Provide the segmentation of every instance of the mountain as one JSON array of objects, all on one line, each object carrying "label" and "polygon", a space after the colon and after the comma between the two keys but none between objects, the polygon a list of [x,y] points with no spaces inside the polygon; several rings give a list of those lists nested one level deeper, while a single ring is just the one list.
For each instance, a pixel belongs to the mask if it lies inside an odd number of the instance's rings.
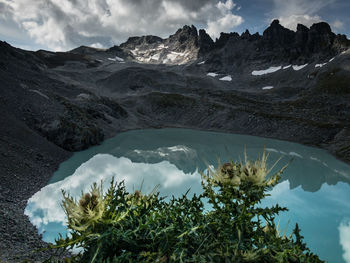
[{"label": "mountain", "polygon": [[[293,141],[327,149],[338,158],[350,163],[350,42],[345,35],[335,35],[327,23],[315,24],[309,28],[299,24],[296,32],[286,29],[276,20],[261,34],[239,33],[222,33],[214,42],[204,30],[198,30],[193,26],[185,26],[166,39],[154,36],[131,37],[123,44],[106,49],[98,49],[82,46],[68,52],[52,52],[41,50],[34,52],[19,49],[0,41],[0,150],[0,173],[2,182],[0,189],[0,218],[4,221],[0,226],[0,261],[7,258],[17,262],[31,256],[27,252],[44,245],[23,213],[28,198],[45,185],[60,163],[73,153],[100,143],[122,131],[145,128],[180,127],[248,134]],[[340,176],[337,180],[350,182],[349,176]]]},{"label": "mountain", "polygon": [[[251,35],[248,30],[241,35],[234,33],[221,33],[220,38],[214,42],[206,32],[202,29],[198,31],[194,26],[185,26],[172,35],[165,39],[155,36],[130,37],[127,41],[119,46],[115,46],[107,50],[106,53],[114,54],[128,60],[142,63],[165,64],[172,64],[176,65],[189,63],[203,57],[213,60],[220,60],[221,64],[232,65],[254,60],[262,63],[267,62],[290,63],[303,63],[316,61],[329,58],[346,50],[350,47],[350,42],[345,35],[337,35],[332,32],[330,27],[327,23],[323,22],[315,24],[309,28],[303,25],[299,24],[296,32],[283,27],[278,20],[274,20],[268,28],[264,31],[262,36],[257,33]],[[92,54],[98,50],[86,47],[80,47],[71,51],[72,53],[87,54]],[[241,52],[243,48],[245,52]]]}]

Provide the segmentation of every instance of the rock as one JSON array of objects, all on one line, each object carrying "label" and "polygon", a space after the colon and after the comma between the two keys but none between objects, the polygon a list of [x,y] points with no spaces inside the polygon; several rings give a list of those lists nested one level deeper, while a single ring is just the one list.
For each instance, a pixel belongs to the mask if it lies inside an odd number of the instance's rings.
[{"label": "rock", "polygon": [[204,29],[200,29],[199,32],[198,40],[198,44],[200,49],[199,51],[199,55],[205,54],[206,53],[212,50],[213,46],[214,46],[214,42],[211,38],[206,32]]},{"label": "rock", "polygon": [[332,141],[328,144],[328,148],[330,152],[334,154],[339,158],[345,161],[350,162],[350,128],[346,127],[345,127],[338,133],[336,135]]},{"label": "rock", "polygon": [[243,33],[242,32],[241,39],[248,39],[252,36],[251,35],[248,29]]},{"label": "rock", "polygon": [[150,35],[146,35],[148,36],[134,37],[129,37],[127,41],[126,42],[121,44],[119,47],[119,50],[117,50],[118,47],[116,46],[112,47],[114,48],[109,49],[109,51],[120,51],[123,49],[134,49],[138,46],[155,44],[159,44],[163,42],[163,39],[159,37]]},{"label": "rock", "polygon": [[280,25],[279,20],[274,20],[271,24],[263,33],[262,41],[263,41],[265,46],[269,49],[278,48],[283,47],[287,49],[295,40],[295,33],[292,31]]}]

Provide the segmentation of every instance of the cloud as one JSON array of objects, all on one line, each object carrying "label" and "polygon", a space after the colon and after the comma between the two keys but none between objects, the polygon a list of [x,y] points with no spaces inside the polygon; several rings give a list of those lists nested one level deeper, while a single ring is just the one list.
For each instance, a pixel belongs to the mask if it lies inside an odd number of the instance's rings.
[{"label": "cloud", "polygon": [[321,17],[317,15],[313,16],[308,15],[304,14],[306,15],[293,15],[286,17],[279,17],[280,24],[289,29],[296,31],[297,27],[298,24],[302,24],[308,27],[312,26],[315,23],[321,22],[322,21]]},{"label": "cloud", "polygon": [[341,223],[338,228],[339,231],[340,243],[343,249],[343,259],[344,259],[346,263],[350,263],[350,221],[346,223],[345,222]]},{"label": "cloud", "polygon": [[150,34],[166,37],[173,33],[179,28],[186,24],[192,24],[199,25],[210,30],[211,35],[216,36],[222,31],[226,31],[232,29],[243,22],[243,18],[231,13],[237,5],[231,0],[196,0],[192,1],[182,0],[58,0],[18,0],[14,1],[0,0],[0,10],[1,18],[5,16],[13,21],[23,30],[38,44],[45,46],[53,50],[67,50],[82,45],[96,45],[106,47],[121,43],[131,36]]},{"label": "cloud", "polygon": [[67,177],[63,180],[46,186],[31,197],[25,210],[25,214],[29,217],[30,221],[42,232],[48,230],[53,223],[60,225],[64,225],[66,221],[64,212],[60,206],[62,199],[61,189],[66,190],[74,198],[79,199],[82,191],[85,192],[89,191],[91,185],[95,182],[104,182],[104,191],[108,188],[113,177],[120,183],[123,179],[127,189],[130,193],[135,189],[140,189],[142,183],[142,192],[146,194],[151,193],[155,186],[159,185],[159,190],[162,196],[180,196],[191,188],[191,193],[201,193],[201,175],[196,171],[192,173],[185,173],[174,165],[167,161],[163,161],[153,164],[138,162],[133,162],[129,159],[124,157],[117,158],[109,154],[97,154],[78,168],[73,175]]},{"label": "cloud", "polygon": [[313,24],[322,21],[322,17],[319,15],[320,11],[335,2],[337,0],[321,0],[323,1],[315,0],[310,0],[306,1],[302,0],[291,0],[287,1],[283,0],[273,0],[273,9],[271,13],[271,17],[279,19],[282,25],[292,30],[296,30],[297,24],[300,23],[305,25],[309,27]]},{"label": "cloud", "polygon": [[341,21],[337,19],[338,20],[336,20],[332,23],[331,24],[332,27],[338,30],[344,29],[345,24],[343,24],[345,23]]},{"label": "cloud", "polygon": [[216,6],[218,10],[220,10],[222,16],[215,20],[208,21],[208,26],[207,30],[209,35],[213,38],[217,38],[220,34],[220,32],[227,32],[238,26],[244,22],[244,20],[241,16],[235,15],[232,12],[236,5],[232,0],[227,0],[226,2],[222,2],[220,1]]}]

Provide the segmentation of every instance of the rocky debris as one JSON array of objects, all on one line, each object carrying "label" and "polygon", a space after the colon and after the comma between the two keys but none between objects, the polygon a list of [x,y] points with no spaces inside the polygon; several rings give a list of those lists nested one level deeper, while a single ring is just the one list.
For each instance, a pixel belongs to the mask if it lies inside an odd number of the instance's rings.
[{"label": "rocky debris", "polygon": [[99,62],[82,53],[83,54],[68,52],[52,52],[41,50],[40,50],[36,52],[37,57],[40,58],[47,67],[52,68],[65,65],[68,62],[79,62],[85,64],[87,68],[91,67],[95,67],[99,65]]},{"label": "rocky debris", "polygon": [[338,133],[336,135],[332,141],[327,146],[328,150],[340,159],[349,163],[350,161],[350,129],[349,127],[345,127]]},{"label": "rocky debris", "polygon": [[146,35],[148,36],[134,37],[129,37],[127,41],[119,46],[121,50],[122,49],[125,49],[132,50],[139,46],[144,46],[155,45],[163,43],[163,39],[159,37],[150,35]]}]

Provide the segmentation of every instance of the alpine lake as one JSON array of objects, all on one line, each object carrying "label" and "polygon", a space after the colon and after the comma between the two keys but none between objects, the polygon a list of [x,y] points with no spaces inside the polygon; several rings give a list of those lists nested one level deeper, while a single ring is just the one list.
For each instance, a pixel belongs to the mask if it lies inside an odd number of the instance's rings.
[{"label": "alpine lake", "polygon": [[157,184],[162,196],[180,196],[190,189],[189,195],[201,192],[201,172],[205,171],[209,165],[217,166],[218,160],[222,163],[244,159],[244,150],[251,161],[262,155],[264,148],[269,152],[269,166],[273,165],[279,158],[283,157],[272,172],[276,171],[292,159],[290,164],[283,174],[281,182],[271,190],[271,195],[262,202],[261,206],[270,206],[277,204],[288,207],[290,211],[281,213],[278,219],[280,229],[290,233],[297,222],[308,247],[322,259],[331,262],[350,262],[350,166],[338,160],[324,150],[284,141],[251,136],[173,128],[167,129],[154,129],[138,130],[121,133],[115,137],[104,141],[101,145],[76,153],[68,160],[61,164],[47,185],[29,199],[25,212],[46,242],[54,242],[60,233],[64,236],[67,232],[65,224],[66,220],[61,204],[62,200],[62,188],[79,200],[82,191],[87,193],[94,182],[103,182],[105,190],[109,187],[112,178],[119,182],[124,180],[128,191],[132,192],[141,188],[144,194],[150,193]]}]

